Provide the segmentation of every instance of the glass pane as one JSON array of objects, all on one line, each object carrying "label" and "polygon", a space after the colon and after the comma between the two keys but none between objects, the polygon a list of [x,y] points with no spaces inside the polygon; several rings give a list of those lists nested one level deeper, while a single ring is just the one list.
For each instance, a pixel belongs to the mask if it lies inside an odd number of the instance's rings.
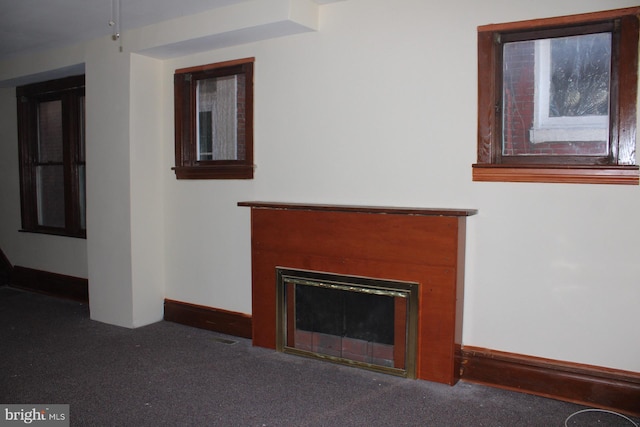
[{"label": "glass pane", "polygon": [[81,96],[79,99],[79,116],[80,114],[79,121],[79,136],[78,157],[78,161],[83,162],[85,161],[85,137],[86,139],[85,132],[85,97]]},{"label": "glass pane", "polygon": [[198,160],[213,160],[213,120],[212,111],[200,111],[198,115]]},{"label": "glass pane", "polygon": [[246,124],[245,119],[245,114],[246,106],[245,102],[246,86],[246,78],[245,74],[236,75],[237,93],[237,133],[236,135],[237,139],[236,143],[237,149],[237,160],[246,160],[245,141],[245,137],[246,133],[245,128]]},{"label": "glass pane", "polygon": [[566,37],[551,40],[551,75],[549,113],[551,117],[569,116],[608,115],[611,49],[611,34],[606,33]]},{"label": "glass pane", "polygon": [[64,176],[63,165],[42,165],[36,167],[36,188],[37,194],[38,224],[42,226],[65,228]]},{"label": "glass pane", "polygon": [[80,227],[82,230],[86,230],[86,179],[85,151],[86,140],[85,125],[85,96],[81,96],[79,99],[79,111],[80,115],[79,128],[78,160],[81,164],[78,165],[78,189],[79,193],[78,195],[79,205],[78,207],[79,211]]},{"label": "glass pane", "polygon": [[197,82],[197,144],[197,160],[240,160],[244,158],[244,151],[238,149],[239,135],[244,135],[244,129],[239,129],[239,125],[245,124],[239,120],[239,111],[243,111],[241,103],[244,97],[238,96],[244,85],[239,85],[239,76],[234,75],[201,80]]},{"label": "glass pane", "polygon": [[85,165],[78,165],[79,195],[79,207],[80,227],[82,230],[86,230],[86,187],[85,183],[86,179],[86,169]]},{"label": "glass pane", "polygon": [[394,341],[394,306],[392,297],[337,290],[311,286],[297,286],[295,295],[296,313],[296,328],[309,331],[393,345]]},{"label": "glass pane", "polygon": [[609,151],[609,106],[611,55],[611,33],[599,33],[576,36],[505,43],[503,49],[502,122],[502,156],[606,156]]},{"label": "glass pane", "polygon": [[291,348],[352,361],[391,368],[406,369],[407,298],[390,295],[364,293],[356,291],[288,283],[286,287],[287,310],[287,345]]},{"label": "glass pane", "polygon": [[48,162],[63,162],[63,140],[62,117],[62,104],[61,100],[55,100],[53,101],[41,102],[38,106],[38,161],[43,163]]}]

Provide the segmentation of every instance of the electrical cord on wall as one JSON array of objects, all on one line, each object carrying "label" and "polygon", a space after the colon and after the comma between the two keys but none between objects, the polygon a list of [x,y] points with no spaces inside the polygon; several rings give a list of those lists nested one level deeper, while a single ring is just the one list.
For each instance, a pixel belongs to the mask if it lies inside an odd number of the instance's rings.
[{"label": "electrical cord on wall", "polygon": [[611,414],[618,416],[625,419],[630,422],[633,426],[638,427],[640,427],[639,425],[632,420],[624,415],[621,414],[616,412],[607,410],[599,409],[586,409],[575,412],[567,417],[565,421],[565,427],[569,427],[568,423],[570,419],[576,415],[583,413],[590,412],[597,412]]}]

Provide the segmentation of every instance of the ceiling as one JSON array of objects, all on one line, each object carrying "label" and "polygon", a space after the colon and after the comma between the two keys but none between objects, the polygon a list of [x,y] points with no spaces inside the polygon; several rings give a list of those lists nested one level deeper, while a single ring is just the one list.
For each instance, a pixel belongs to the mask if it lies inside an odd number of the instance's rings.
[{"label": "ceiling", "polygon": [[[113,34],[113,28],[108,25],[112,17],[112,0],[0,0],[0,61],[19,55],[60,47]],[[249,0],[121,0],[121,32],[170,19],[202,12],[212,9],[240,3]],[[326,3],[326,0],[314,0],[318,3]]]}]

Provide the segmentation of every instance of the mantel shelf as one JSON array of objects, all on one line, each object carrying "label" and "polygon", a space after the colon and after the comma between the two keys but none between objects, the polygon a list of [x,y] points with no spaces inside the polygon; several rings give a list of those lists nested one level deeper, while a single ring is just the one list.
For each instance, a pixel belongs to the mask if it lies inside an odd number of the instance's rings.
[{"label": "mantel shelf", "polygon": [[477,214],[477,209],[471,209],[426,208],[406,207],[372,206],[346,205],[320,204],[285,203],[281,202],[246,201],[244,202],[239,202],[237,206],[242,206],[261,209],[290,210],[324,211],[329,212],[348,212],[378,214],[408,215],[417,216],[435,216],[462,217],[471,216]]}]

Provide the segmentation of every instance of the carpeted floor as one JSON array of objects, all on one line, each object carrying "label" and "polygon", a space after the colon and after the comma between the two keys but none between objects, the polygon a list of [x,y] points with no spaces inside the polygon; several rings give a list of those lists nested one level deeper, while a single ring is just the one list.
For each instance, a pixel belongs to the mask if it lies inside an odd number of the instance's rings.
[{"label": "carpeted floor", "polygon": [[[90,321],[86,305],[0,286],[0,404],[70,404],[71,426],[438,426],[564,426],[568,417],[585,408],[578,405],[461,382],[454,387],[417,380],[410,380],[253,347],[250,341],[168,322],[162,322],[132,330]],[[632,426],[640,421],[600,412],[584,412],[571,416],[566,426]]]}]

